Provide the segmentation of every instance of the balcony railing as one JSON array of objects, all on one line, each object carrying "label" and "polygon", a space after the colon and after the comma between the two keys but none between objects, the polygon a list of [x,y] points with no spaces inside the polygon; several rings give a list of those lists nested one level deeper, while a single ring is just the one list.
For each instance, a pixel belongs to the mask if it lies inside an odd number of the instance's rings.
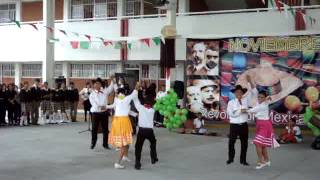
[{"label": "balcony railing", "polygon": [[[255,9],[249,9],[229,10],[214,11],[194,12],[180,13],[176,13],[177,16],[189,16],[208,15],[231,14],[240,13],[255,13],[260,12],[275,11],[279,11],[275,8],[257,8]],[[127,19],[148,18],[153,18],[166,17],[166,14],[152,14],[150,15],[141,15],[125,16],[105,17],[99,17],[89,18],[77,19],[59,20],[55,20],[55,23],[71,22],[88,21],[99,21],[112,20]],[[311,6],[294,6],[290,8],[295,9],[302,9],[307,10],[316,9],[320,9],[320,5],[313,5]],[[32,22],[21,22],[22,26],[24,24],[36,23],[34,24],[41,24],[44,22],[42,21],[34,21]],[[0,23],[0,26],[12,25],[16,24],[11,22],[12,23]],[[281,9],[284,10],[283,6]]]}]

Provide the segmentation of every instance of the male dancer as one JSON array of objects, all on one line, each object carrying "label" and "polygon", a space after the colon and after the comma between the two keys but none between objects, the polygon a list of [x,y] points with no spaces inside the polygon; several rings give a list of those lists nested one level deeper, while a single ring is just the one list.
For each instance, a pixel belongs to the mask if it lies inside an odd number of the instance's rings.
[{"label": "male dancer", "polygon": [[[245,166],[249,166],[249,164],[246,159],[248,143],[248,123],[247,125],[248,117],[248,113],[247,113],[249,98],[251,97],[250,94],[251,92],[245,96],[243,95],[248,91],[240,85],[236,85],[235,89],[231,91],[235,94],[236,98],[230,101],[229,102],[227,108],[227,113],[229,116],[230,123],[229,146],[229,157],[226,163],[229,164],[233,163],[235,154],[235,147],[234,147],[236,140],[238,136],[240,137],[241,145],[240,163]],[[252,82],[248,76],[248,82]]]}]

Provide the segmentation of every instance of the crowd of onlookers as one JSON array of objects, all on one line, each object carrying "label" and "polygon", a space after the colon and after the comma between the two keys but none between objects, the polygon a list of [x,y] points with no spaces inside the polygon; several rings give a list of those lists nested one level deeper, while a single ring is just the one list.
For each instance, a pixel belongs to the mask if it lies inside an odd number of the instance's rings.
[{"label": "crowd of onlookers", "polygon": [[[24,82],[20,85],[20,89],[16,84],[0,84],[0,125],[3,126],[7,125],[14,126],[39,125],[39,113],[44,123],[55,123],[71,121],[76,121],[78,103],[79,101],[79,94],[78,90],[74,87],[74,83],[70,82],[68,87],[63,83],[56,83],[55,88],[49,88],[47,82],[40,84],[40,79],[35,79],[33,84],[29,84],[29,82]],[[70,118],[68,115],[66,110],[69,110],[70,114]]]}]

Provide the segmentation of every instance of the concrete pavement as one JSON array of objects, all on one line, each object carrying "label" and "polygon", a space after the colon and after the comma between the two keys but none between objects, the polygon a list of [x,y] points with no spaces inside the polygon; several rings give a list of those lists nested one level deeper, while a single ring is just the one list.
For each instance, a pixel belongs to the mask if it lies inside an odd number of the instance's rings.
[{"label": "concrete pavement", "polygon": [[[320,159],[319,151],[315,151],[310,148],[311,138],[307,138],[305,144],[293,145],[282,145],[279,149],[271,150],[272,166],[261,170],[254,170],[254,164],[256,161],[256,156],[253,145],[249,145],[248,156],[248,161],[252,164],[249,168],[241,166],[238,160],[240,147],[238,140],[237,147],[237,158],[234,164],[228,166],[224,163],[227,159],[227,139],[225,133],[218,137],[210,137],[178,134],[164,129],[156,129],[156,134],[158,141],[158,147],[159,163],[151,166],[149,154],[148,142],[145,143],[142,160],[142,170],[138,171],[133,168],[134,162],[126,163],[126,170],[117,170],[113,168],[113,163],[116,159],[117,152],[113,150],[103,150],[100,136],[95,150],[89,150],[90,140],[90,136],[89,131],[78,135],[78,131],[87,129],[87,123],[71,123],[63,125],[49,125],[37,127],[14,127],[0,128],[0,180],[96,180],[100,179],[123,180],[145,179],[160,180],[168,179],[171,180],[206,180],[204,179],[231,180],[267,180],[271,179],[278,180],[314,180],[319,179],[320,171],[319,163]],[[129,157],[134,160],[134,150],[131,146]]]}]

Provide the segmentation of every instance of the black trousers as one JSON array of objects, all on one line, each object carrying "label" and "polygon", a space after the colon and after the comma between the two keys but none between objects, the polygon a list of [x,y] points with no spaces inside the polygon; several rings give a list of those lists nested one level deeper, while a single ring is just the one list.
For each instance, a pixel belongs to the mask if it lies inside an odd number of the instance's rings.
[{"label": "black trousers", "polygon": [[104,112],[100,113],[92,113],[92,129],[91,134],[92,132],[92,142],[91,140],[92,145],[95,145],[97,141],[97,137],[99,124],[100,124],[102,128],[103,138],[103,146],[109,145],[108,144],[108,132],[109,134],[108,127],[108,121],[109,113],[107,112]]},{"label": "black trousers", "polygon": [[248,145],[248,124],[246,123],[242,123],[244,124],[230,124],[229,144],[229,160],[234,160],[235,154],[235,144],[238,137],[240,137],[241,144],[241,148],[240,161],[242,163],[246,162],[246,158]]},{"label": "black trousers", "polygon": [[156,144],[156,140],[153,129],[151,128],[141,128],[140,126],[137,136],[137,141],[136,139],[135,149],[136,165],[141,165],[141,155],[142,149],[145,139],[148,139],[150,143],[150,152],[151,160],[153,160],[157,159]]},{"label": "black trousers", "polygon": [[0,101],[0,124],[5,124],[6,109],[5,102],[4,101]]},{"label": "black trousers", "polygon": [[14,124],[15,120],[14,121],[15,108],[14,104],[8,103],[7,106],[8,116],[8,120],[10,125]]},{"label": "black trousers", "polygon": [[136,134],[137,124],[137,120],[138,122],[137,117],[129,116],[129,120],[130,119],[133,131],[134,132],[132,132],[134,136]]}]

